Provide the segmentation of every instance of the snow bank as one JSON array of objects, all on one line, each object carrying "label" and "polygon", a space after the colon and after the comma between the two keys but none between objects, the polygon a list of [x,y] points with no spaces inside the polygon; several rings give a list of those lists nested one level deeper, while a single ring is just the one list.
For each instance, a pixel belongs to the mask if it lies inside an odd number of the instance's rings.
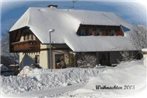
[{"label": "snow bank", "polygon": [[[34,96],[41,98],[51,98],[51,93],[53,92],[56,97],[67,98],[67,97],[80,98],[113,98],[131,94],[135,94],[134,93],[144,89],[145,87],[146,66],[143,65],[143,61],[141,60],[139,61],[123,62],[116,67],[108,67],[88,68],[77,68],[57,69],[52,69],[54,70],[48,69],[32,69],[28,67],[24,68],[20,73],[18,76],[11,76],[7,77],[1,76],[1,84],[2,82],[1,88],[0,88],[4,96],[5,95],[18,94],[18,93],[22,94],[26,93],[25,95],[26,97],[27,98],[31,95],[26,92],[30,93],[28,92],[34,91]],[[107,90],[103,89],[97,89],[96,87],[97,85],[104,86],[115,86],[125,87],[123,86],[127,85],[135,87],[127,90],[122,89],[120,90],[116,89],[112,90],[113,89]],[[82,86],[78,86],[77,84],[82,84]]]},{"label": "snow bank", "polygon": [[89,69],[73,68],[57,70],[57,69],[52,70],[50,69],[32,69],[28,67],[24,67],[24,68],[20,73],[18,76],[2,77],[1,75],[1,80],[3,85],[1,86],[2,92],[7,94],[18,93],[26,92],[31,91],[43,90],[49,88],[62,87],[71,85],[79,83],[84,83],[88,81],[89,77],[97,76],[99,72],[99,70],[95,69]]},{"label": "snow bank", "polygon": [[[97,75],[99,76],[94,77],[90,77],[89,81],[88,82],[84,87],[71,92],[69,92],[63,95],[65,97],[60,97],[62,98],[71,96],[74,98],[119,98],[127,95],[131,95],[136,94],[140,91],[145,89],[146,83],[146,66],[143,66],[143,61],[133,61],[129,62],[123,62],[116,67],[114,68],[104,68],[106,69],[102,71]],[[116,89],[118,88],[110,89],[103,89],[101,88],[105,86],[106,87],[113,87],[115,86],[122,87],[122,89]],[[127,88],[127,86],[130,86],[130,88]],[[97,85],[97,89],[96,87]]]},{"label": "snow bank", "polygon": [[20,72],[18,75],[19,76],[25,77],[29,75],[27,74],[31,74],[31,73],[33,69],[34,68],[28,67],[30,66],[25,66]]}]

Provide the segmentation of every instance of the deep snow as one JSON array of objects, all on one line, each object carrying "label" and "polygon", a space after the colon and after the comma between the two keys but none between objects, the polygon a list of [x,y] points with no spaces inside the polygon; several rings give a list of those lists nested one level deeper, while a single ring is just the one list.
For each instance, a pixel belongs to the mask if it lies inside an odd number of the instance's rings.
[{"label": "deep snow", "polygon": [[[11,76],[7,77],[1,76],[1,82],[2,84],[0,90],[1,88],[1,93],[3,96],[22,96],[27,98],[30,97],[48,98],[53,97],[66,98],[70,97],[75,98],[110,98],[111,95],[111,98],[129,95],[135,94],[135,92],[138,92],[145,89],[146,79],[146,66],[143,65],[143,61],[141,60],[137,61],[123,62],[116,67],[107,67],[87,68],[77,68],[57,69],[52,70],[50,69],[33,69],[29,67],[25,67],[21,73],[17,76]],[[113,89],[109,90],[104,89],[104,90],[100,89],[96,89],[96,85],[107,86],[117,86],[124,87],[126,84],[135,88],[133,88],[125,90],[124,89],[116,90],[118,89],[111,90]]]},{"label": "deep snow", "polygon": [[[132,95],[136,94],[140,91],[144,90],[146,85],[146,68],[143,64],[142,61],[132,61],[130,62],[125,62],[118,65],[117,67],[113,68],[104,68],[106,69],[102,71],[95,77],[91,77],[88,82],[85,86],[81,88],[71,92],[69,92],[63,95],[65,97],[72,96],[74,98],[84,98],[82,97],[91,98],[118,98],[123,97],[128,95]],[[119,86],[124,88],[119,90],[115,89],[111,90],[107,89],[101,90],[103,89],[96,89],[96,85],[100,85],[103,86],[105,85],[109,87],[110,86]],[[128,85],[131,86],[131,85],[135,87],[130,89],[125,89],[125,87],[123,87]]]},{"label": "deep snow", "polygon": [[60,69],[62,70],[56,69],[52,70],[48,69],[31,69],[31,68],[26,66],[20,73],[17,77],[15,76],[5,77],[1,77],[2,81],[2,90],[3,92],[8,94],[15,93],[20,93],[25,92],[38,90],[42,90],[48,88],[62,87],[79,83],[86,83],[88,81],[89,77],[97,76],[99,72],[99,70],[95,69],[86,69],[76,68]]}]

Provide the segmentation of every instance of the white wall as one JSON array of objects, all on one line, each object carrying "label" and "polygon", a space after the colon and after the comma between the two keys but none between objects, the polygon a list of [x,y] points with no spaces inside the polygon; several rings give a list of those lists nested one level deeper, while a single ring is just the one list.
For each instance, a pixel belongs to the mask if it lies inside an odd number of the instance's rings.
[{"label": "white wall", "polygon": [[[28,65],[34,64],[35,62],[35,56],[38,55],[39,55],[39,63],[40,67],[44,68],[48,68],[48,64],[49,64],[48,60],[49,62],[48,57],[49,53],[48,55],[48,50],[41,50],[43,51],[32,53],[21,53],[23,52],[19,53],[19,62],[21,66],[22,67]],[[47,45],[41,45],[40,49],[41,48],[42,49],[46,49],[47,47]]]},{"label": "white wall", "polygon": [[58,54],[64,54],[64,59],[67,66],[69,63],[69,52],[68,51],[58,50],[52,50],[52,66],[50,67],[49,62],[50,61],[49,58],[50,54],[49,53],[49,46],[47,45],[42,45],[41,43],[40,47],[41,51],[37,53],[29,53],[23,54],[25,53],[19,53],[19,61],[21,64],[21,66],[30,65],[35,63],[35,55],[39,55],[39,63],[40,67],[47,69],[47,68],[51,68],[55,68],[55,55]]},{"label": "white wall", "polygon": [[[40,52],[40,57],[39,55],[40,59],[40,65],[41,67],[46,69],[49,68],[49,57],[48,56],[49,54],[47,48],[49,47],[46,45],[42,45],[41,43],[40,47],[41,51]],[[43,51],[43,49],[44,49],[44,50]]]}]

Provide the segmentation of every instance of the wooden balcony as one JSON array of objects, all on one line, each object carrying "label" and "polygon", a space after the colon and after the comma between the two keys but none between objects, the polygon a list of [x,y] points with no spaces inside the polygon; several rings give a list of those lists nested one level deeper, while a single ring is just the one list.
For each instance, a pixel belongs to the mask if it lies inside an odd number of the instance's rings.
[{"label": "wooden balcony", "polygon": [[39,52],[40,50],[40,42],[35,40],[29,40],[27,41],[19,42],[15,42],[11,43],[10,50],[12,52],[29,52],[27,53],[32,52]]}]

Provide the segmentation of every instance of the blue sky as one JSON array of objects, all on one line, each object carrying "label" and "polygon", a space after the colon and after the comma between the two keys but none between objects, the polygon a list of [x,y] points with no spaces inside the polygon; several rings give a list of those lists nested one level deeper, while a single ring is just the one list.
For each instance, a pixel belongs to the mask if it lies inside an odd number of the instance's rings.
[{"label": "blue sky", "polygon": [[[75,3],[75,8],[73,9],[80,9],[91,10],[100,11],[113,12],[127,21],[133,24],[138,24],[147,25],[147,18],[146,20],[147,14],[147,9],[138,3],[132,2],[112,2],[104,1],[106,2],[98,1],[79,1]],[[58,6],[58,8],[62,8],[71,9],[72,7],[72,2],[70,1],[25,1],[21,2],[15,1],[13,2],[4,2],[2,3],[1,25],[1,33],[3,34],[8,32],[10,28],[21,16],[29,7],[47,7],[47,5],[52,4],[57,4]]]}]

